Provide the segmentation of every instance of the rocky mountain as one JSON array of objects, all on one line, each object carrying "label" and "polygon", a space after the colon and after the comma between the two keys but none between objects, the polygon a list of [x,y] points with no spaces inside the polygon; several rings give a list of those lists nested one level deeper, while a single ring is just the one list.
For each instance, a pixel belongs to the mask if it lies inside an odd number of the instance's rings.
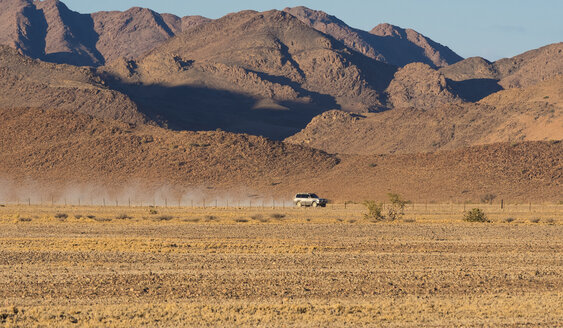
[{"label": "rocky mountain", "polygon": [[502,88],[506,89],[531,86],[539,82],[552,79],[563,74],[563,42],[545,46],[538,49],[532,50],[511,58],[505,58],[492,63],[482,58],[478,57],[469,58],[455,64],[440,69],[440,72],[453,81],[485,81],[489,80],[496,81]]},{"label": "rocky mountain", "polygon": [[17,49],[23,54],[49,62],[70,64],[81,66],[98,66],[122,57],[135,58],[145,53],[185,29],[207,22],[205,18],[196,16],[180,18],[169,14],[159,14],[148,9],[132,8],[124,12],[100,12],[92,14],[82,14],[72,11],[63,3],[58,0],[35,1],[31,0],[1,0],[0,4],[2,8],[0,26],[3,27],[0,33],[0,44],[6,44]]},{"label": "rocky mountain", "polygon": [[118,62],[105,68],[106,75],[116,78],[116,87],[134,98],[154,120],[165,119],[173,128],[204,129],[219,128],[234,132],[246,132],[278,138],[290,135],[304,127],[311,118],[329,108],[339,108],[354,112],[375,111],[385,107],[384,91],[397,68],[356,53],[332,38],[306,25],[288,13],[275,10],[263,13],[248,11],[228,15],[222,18],[191,29],[166,42],[138,60]]},{"label": "rocky mountain", "polygon": [[43,109],[48,108],[56,108],[90,115],[101,118],[110,118],[133,124],[143,123],[147,121],[144,115],[139,112],[136,104],[127,96],[108,87],[106,82],[102,79],[90,68],[48,63],[26,57],[17,53],[15,49],[5,46],[0,46],[0,107],[7,109],[11,108],[30,107]]},{"label": "rocky mountain", "polygon": [[553,44],[515,57],[491,63],[481,58],[472,58],[437,70],[420,63],[410,64],[398,70],[386,91],[389,111],[358,115],[337,111],[326,112],[314,118],[306,128],[286,141],[318,148],[333,153],[363,154],[384,153],[413,153],[458,148],[497,142],[510,142],[526,140],[561,140],[563,136],[563,104],[562,100],[563,84],[563,57],[560,53],[563,44]]},{"label": "rocky mountain", "polygon": [[310,9],[306,7],[285,8],[284,11],[292,14],[306,24],[342,42],[348,47],[357,51],[371,58],[387,63],[401,67],[413,62],[421,62],[434,67],[444,67],[464,59],[448,48],[411,29],[405,29],[389,24],[380,24],[369,32],[353,28],[337,18],[324,12]]},{"label": "rocky mountain", "polygon": [[[389,153],[412,153],[473,146],[487,143],[561,139],[561,75],[563,71],[562,42],[492,63],[480,58],[461,59],[450,50],[413,31],[382,23],[370,32],[358,30],[323,12],[300,7],[265,12],[243,11],[212,20],[197,16],[179,17],[136,7],[124,12],[76,13],[57,0],[0,0],[3,9],[0,13],[0,43],[8,44],[0,49],[0,108],[53,108],[136,124],[150,121],[173,130],[221,130],[237,133],[248,133],[321,149],[331,153],[360,154]],[[33,60],[18,53],[42,60]]]}]

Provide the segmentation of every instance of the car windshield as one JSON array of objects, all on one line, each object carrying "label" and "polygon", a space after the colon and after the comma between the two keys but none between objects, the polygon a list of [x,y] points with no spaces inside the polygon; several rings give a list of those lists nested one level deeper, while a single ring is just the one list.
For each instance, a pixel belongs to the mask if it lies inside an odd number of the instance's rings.
[{"label": "car windshield", "polygon": [[310,197],[313,198],[320,198],[315,194],[310,194]]}]

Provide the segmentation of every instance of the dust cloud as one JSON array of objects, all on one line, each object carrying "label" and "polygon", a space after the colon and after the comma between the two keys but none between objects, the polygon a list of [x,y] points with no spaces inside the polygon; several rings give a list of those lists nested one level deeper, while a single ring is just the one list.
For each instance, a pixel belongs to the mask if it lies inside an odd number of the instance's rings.
[{"label": "dust cloud", "polygon": [[148,206],[171,207],[254,207],[277,206],[291,206],[291,194],[284,198],[259,193],[253,191],[246,187],[235,188],[227,191],[218,190],[208,187],[188,187],[165,185],[148,185],[137,182],[133,182],[115,187],[92,183],[67,183],[63,184],[43,183],[31,180],[17,181],[6,178],[0,178],[0,204],[56,205],[101,206]]}]

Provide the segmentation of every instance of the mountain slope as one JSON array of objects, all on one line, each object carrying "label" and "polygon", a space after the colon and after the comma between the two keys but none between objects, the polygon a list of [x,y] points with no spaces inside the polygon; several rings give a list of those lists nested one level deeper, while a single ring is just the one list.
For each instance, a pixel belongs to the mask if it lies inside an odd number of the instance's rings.
[{"label": "mountain slope", "polygon": [[450,66],[439,69],[447,78],[454,81],[477,80],[497,80],[500,86],[506,89],[530,86],[539,82],[552,79],[563,74],[563,42],[545,46],[540,48],[529,51],[511,58],[502,59],[492,63],[478,57],[470,58]]},{"label": "mountain slope", "polygon": [[[427,98],[433,103],[424,103],[424,97],[414,97],[408,101],[410,94],[399,93],[404,106],[380,113],[356,115],[339,111],[331,111],[314,118],[305,130],[285,140],[292,143],[306,145],[333,153],[363,154],[386,153],[413,153],[458,148],[491,143],[502,142],[545,140],[563,140],[563,78],[557,78],[526,88],[517,88],[495,93],[475,104],[456,101],[448,102],[447,90],[442,96],[437,95]],[[420,93],[425,95],[432,92],[422,89]],[[398,95],[390,97],[394,102]],[[439,102],[440,97],[444,98],[445,102]],[[396,85],[393,81],[390,88]]]},{"label": "mountain slope", "polygon": [[162,117],[176,128],[202,129],[219,128],[235,132],[249,132],[276,138],[284,137],[299,131],[314,116],[330,108],[339,108],[356,112],[365,112],[382,108],[385,102],[381,95],[393,75],[395,68],[353,52],[337,41],[307,26],[291,15],[278,11],[260,12],[247,11],[228,15],[220,19],[195,27],[168,41],[137,61],[125,61],[106,67],[107,75],[113,75],[118,82],[116,87],[131,95],[155,117]]},{"label": "mountain slope", "polygon": [[101,79],[88,68],[81,68],[68,65],[53,64],[31,59],[19,54],[13,49],[7,46],[0,46],[0,106],[4,108],[15,108],[24,106],[41,108],[56,107],[70,111],[83,113],[102,118],[112,118],[135,124],[145,122],[146,118],[138,111],[137,107],[126,95],[110,89],[106,85],[105,81]]},{"label": "mountain slope", "polygon": [[81,66],[98,66],[121,57],[132,58],[139,57],[176,34],[197,25],[206,23],[208,19],[198,16],[181,18],[168,14],[159,14],[148,9],[132,8],[124,12],[100,12],[92,14],[82,14],[72,11],[63,3],[58,0],[35,1],[29,0],[2,0],[0,4],[2,8],[0,24],[0,43],[19,49],[23,54],[49,62],[70,64]]},{"label": "mountain slope", "polygon": [[388,24],[380,24],[370,32],[352,28],[339,19],[324,12],[310,9],[305,7],[296,7],[283,9],[308,25],[343,42],[346,46],[374,59],[398,66],[404,66],[410,63],[421,62],[434,67],[446,66],[462,60],[463,58],[456,54],[452,50],[437,43],[411,29],[404,29]]},{"label": "mountain slope", "polygon": [[531,142],[516,144],[498,144],[423,154],[360,156],[344,156],[338,157],[305,147],[270,141],[259,137],[218,132],[174,132],[154,126],[138,125],[134,127],[110,119],[100,120],[87,115],[56,109],[15,108],[0,110],[0,146],[4,154],[0,158],[0,180],[4,194],[19,195],[21,200],[36,195],[42,195],[43,199],[53,198],[62,201],[65,196],[80,194],[90,197],[127,200],[127,196],[153,200],[158,194],[174,202],[181,197],[198,201],[222,198],[270,203],[273,198],[287,200],[298,191],[313,190],[336,201],[375,199],[384,200],[387,192],[397,192],[416,202],[433,201],[478,201],[483,194],[492,193],[507,201],[559,201],[563,175],[563,142]]}]

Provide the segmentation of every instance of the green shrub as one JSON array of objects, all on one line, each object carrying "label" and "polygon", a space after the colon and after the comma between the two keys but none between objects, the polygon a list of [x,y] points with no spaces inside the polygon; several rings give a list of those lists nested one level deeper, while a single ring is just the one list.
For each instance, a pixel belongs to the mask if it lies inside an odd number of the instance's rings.
[{"label": "green shrub", "polygon": [[365,201],[364,204],[366,207],[368,212],[363,216],[367,219],[372,219],[378,221],[384,220],[385,216],[383,214],[383,205],[382,203],[378,203],[374,201]]},{"label": "green shrub", "polygon": [[487,218],[485,214],[482,210],[478,208],[474,208],[468,212],[466,212],[464,216],[464,220],[468,222],[490,222]]}]

